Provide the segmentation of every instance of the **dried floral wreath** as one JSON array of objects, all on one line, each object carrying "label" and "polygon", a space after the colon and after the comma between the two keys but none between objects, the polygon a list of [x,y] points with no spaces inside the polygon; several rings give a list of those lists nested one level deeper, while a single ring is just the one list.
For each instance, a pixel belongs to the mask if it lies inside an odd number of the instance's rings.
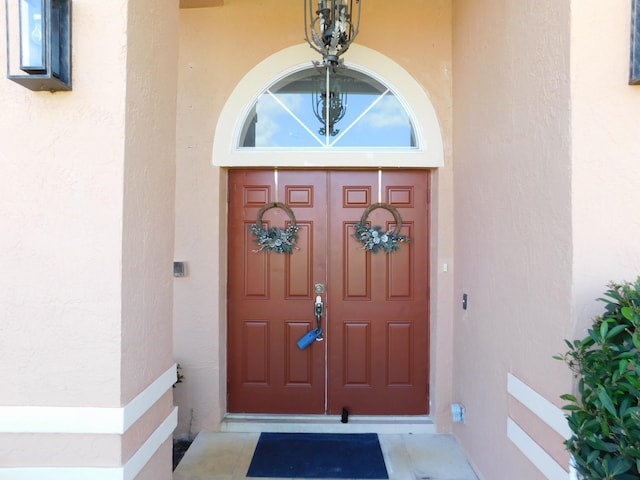
[{"label": "dried floral wreath", "polygon": [[[256,237],[256,242],[259,248],[253,252],[263,251],[270,252],[292,254],[297,240],[297,232],[299,228],[296,224],[295,217],[292,210],[285,204],[278,202],[272,202],[264,205],[258,212],[256,223],[250,226],[251,233]],[[291,222],[288,228],[273,227],[265,228],[262,223],[262,217],[264,213],[273,208],[278,208],[284,211],[288,216]]]},{"label": "dried floral wreath", "polygon": [[[399,249],[401,243],[409,242],[410,238],[399,233],[402,227],[402,220],[400,214],[396,208],[389,204],[385,203],[376,203],[370,205],[365,211],[362,216],[360,222],[354,225],[356,239],[363,244],[363,249],[375,253],[381,250],[391,253]],[[380,208],[385,209],[393,214],[396,224],[394,229],[386,231],[380,226],[371,226],[367,221],[369,214],[374,210]]]}]

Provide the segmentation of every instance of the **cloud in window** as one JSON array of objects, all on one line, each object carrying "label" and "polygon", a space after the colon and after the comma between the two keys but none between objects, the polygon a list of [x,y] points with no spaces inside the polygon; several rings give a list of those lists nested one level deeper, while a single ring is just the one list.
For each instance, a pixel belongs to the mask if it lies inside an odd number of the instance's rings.
[{"label": "cloud in window", "polygon": [[387,95],[378,102],[362,119],[363,124],[378,129],[399,126],[410,126],[409,119],[403,107],[395,97]]},{"label": "cloud in window", "polygon": [[268,94],[264,94],[260,98],[256,105],[257,118],[256,129],[256,136],[255,143],[256,147],[263,147],[274,146],[273,139],[281,129],[277,117],[283,113],[282,107]]},{"label": "cloud in window", "polygon": [[[264,94],[259,100],[256,106],[258,121],[256,127],[256,147],[278,147],[283,146],[278,139],[292,134],[290,126],[298,123],[287,110],[269,94]],[[292,112],[299,111],[304,99],[304,95],[292,94],[279,96],[278,99]]]}]

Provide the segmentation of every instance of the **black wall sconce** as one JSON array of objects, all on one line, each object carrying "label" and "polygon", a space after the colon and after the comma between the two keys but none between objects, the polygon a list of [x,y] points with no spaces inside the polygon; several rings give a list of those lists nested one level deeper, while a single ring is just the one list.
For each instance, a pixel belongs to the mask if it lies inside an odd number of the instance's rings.
[{"label": "black wall sconce", "polygon": [[7,41],[7,77],[29,89],[36,91],[56,91],[71,90],[71,0],[5,0]]},{"label": "black wall sconce", "polygon": [[630,72],[629,85],[640,85],[640,0],[633,0],[632,5],[631,32],[630,64]]}]

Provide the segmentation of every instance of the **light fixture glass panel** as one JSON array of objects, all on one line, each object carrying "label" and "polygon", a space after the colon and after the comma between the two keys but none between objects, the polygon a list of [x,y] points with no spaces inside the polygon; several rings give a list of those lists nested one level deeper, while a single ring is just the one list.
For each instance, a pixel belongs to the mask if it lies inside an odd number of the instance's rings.
[{"label": "light fixture glass panel", "polygon": [[56,77],[60,78],[61,66],[61,57],[62,53],[61,48],[62,43],[61,40],[61,11],[62,5],[60,1],[52,0],[51,17],[51,49],[52,53],[51,66],[52,74]]},{"label": "light fixture glass panel", "polygon": [[20,12],[20,68],[27,73],[38,73],[46,70],[45,57],[45,37],[44,0],[20,0],[19,8]]}]

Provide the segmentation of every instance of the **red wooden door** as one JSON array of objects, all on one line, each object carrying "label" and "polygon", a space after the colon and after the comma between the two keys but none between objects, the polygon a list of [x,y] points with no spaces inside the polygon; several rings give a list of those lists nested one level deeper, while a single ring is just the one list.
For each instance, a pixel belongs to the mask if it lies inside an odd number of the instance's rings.
[{"label": "red wooden door", "polygon": [[[384,171],[381,176],[375,171],[278,171],[277,180],[272,170],[231,171],[229,175],[228,408],[230,412],[271,413],[340,413],[345,406],[354,414],[428,414],[429,328],[428,300],[429,174],[424,171]],[[393,254],[365,252],[353,236],[353,227],[369,204],[377,202],[389,202],[401,213],[403,224],[402,233],[410,236],[412,241]],[[284,202],[293,210],[299,227],[297,249],[292,255],[258,252],[249,228],[263,204],[276,201]],[[315,325],[314,306],[318,285],[322,285],[324,341],[314,343],[305,350],[299,350],[295,342]],[[380,225],[386,230],[395,226],[395,220],[387,210],[373,210],[368,219],[372,225]],[[284,210],[272,209],[264,213],[263,224],[286,227],[290,221]]]}]

